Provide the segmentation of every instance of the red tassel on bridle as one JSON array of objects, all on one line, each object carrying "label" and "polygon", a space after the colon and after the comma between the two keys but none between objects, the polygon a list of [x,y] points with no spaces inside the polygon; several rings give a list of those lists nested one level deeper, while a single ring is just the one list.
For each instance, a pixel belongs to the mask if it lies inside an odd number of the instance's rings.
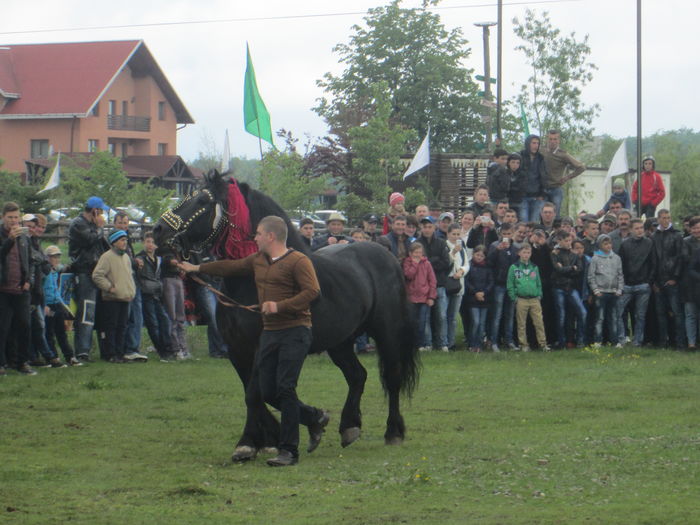
[{"label": "red tassel on bridle", "polygon": [[251,237],[252,228],[251,226],[249,209],[236,181],[232,179],[229,184],[228,189],[228,200],[226,212],[228,218],[228,222],[220,241],[214,248],[214,254],[221,258],[235,260],[244,258],[258,251],[257,245]]}]

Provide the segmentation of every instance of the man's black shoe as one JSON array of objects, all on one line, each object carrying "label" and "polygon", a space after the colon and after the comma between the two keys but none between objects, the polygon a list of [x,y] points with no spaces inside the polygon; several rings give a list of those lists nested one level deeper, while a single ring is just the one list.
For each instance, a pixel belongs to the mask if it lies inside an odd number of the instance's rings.
[{"label": "man's black shoe", "polygon": [[268,459],[267,464],[274,467],[285,466],[290,466],[298,464],[298,458],[294,456],[291,452],[284,450],[280,450],[277,456],[273,458]]},{"label": "man's black shoe", "polygon": [[330,414],[326,411],[322,411],[321,415],[317,421],[308,427],[309,435],[309,442],[307,452],[310,453],[314,451],[319,445],[326,427],[330,419]]}]

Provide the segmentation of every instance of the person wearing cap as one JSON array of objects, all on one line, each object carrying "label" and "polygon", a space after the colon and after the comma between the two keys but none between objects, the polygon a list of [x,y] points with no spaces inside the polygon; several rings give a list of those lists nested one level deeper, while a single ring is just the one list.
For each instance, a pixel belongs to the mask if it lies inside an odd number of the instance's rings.
[{"label": "person wearing cap", "polygon": [[423,246],[425,255],[431,264],[436,277],[437,289],[437,298],[431,310],[430,331],[426,330],[426,340],[432,340],[433,344],[445,352],[449,351],[447,336],[447,313],[448,301],[445,288],[447,276],[451,266],[451,261],[448,248],[445,240],[436,237],[435,232],[436,228],[435,220],[430,216],[420,219],[421,233],[418,240]]},{"label": "person wearing cap", "polygon": [[101,290],[102,300],[103,327],[105,334],[104,349],[105,357],[112,362],[118,363],[125,362],[124,358],[126,329],[128,321],[129,302],[134,298],[136,291],[132,269],[132,263],[127,253],[127,240],[128,236],[124,230],[115,230],[109,237],[110,250],[101,255],[92,274],[92,278],[96,286]]},{"label": "person wearing cap", "polygon": [[439,215],[437,226],[436,235],[439,239],[447,240],[447,234],[449,227],[454,221],[454,215],[450,212],[444,212]]},{"label": "person wearing cap", "polygon": [[[48,343],[46,338],[45,303],[43,280],[51,272],[51,266],[48,259],[44,254],[41,248],[39,238],[45,230],[46,222],[42,214],[43,222],[35,214],[26,214],[22,217],[24,226],[29,228],[32,276],[30,290],[30,328],[31,336],[29,343],[30,364],[34,366],[45,367],[62,368],[66,366],[58,357],[56,352]],[[44,361],[38,358],[40,354]]]},{"label": "person wearing cap", "polygon": [[352,239],[343,234],[345,228],[346,220],[341,214],[335,212],[330,214],[326,221],[327,227],[327,233],[317,237],[313,240],[311,248],[313,252],[328,245],[343,244],[353,243]]},{"label": "person wearing cap", "polygon": [[603,341],[603,329],[604,323],[608,328],[608,339],[620,348],[619,338],[617,333],[618,322],[615,316],[617,309],[617,303],[624,290],[624,279],[621,258],[612,251],[612,241],[608,235],[602,234],[597,238],[597,248],[590,262],[587,276],[589,288],[594,297],[596,317],[593,341],[595,347],[599,347]]},{"label": "person wearing cap", "polygon": [[385,236],[391,229],[391,224],[395,217],[400,216],[406,216],[406,211],[404,206],[405,200],[404,195],[398,192],[393,192],[389,197],[389,208],[388,213],[384,216],[382,232]]},{"label": "person wearing cap", "polygon": [[81,366],[82,364],[75,356],[74,351],[68,340],[65,327],[66,313],[66,307],[60,295],[60,287],[59,283],[60,275],[64,268],[61,262],[62,252],[58,246],[53,245],[46,247],[45,254],[51,266],[51,271],[43,280],[43,286],[45,301],[45,338],[53,353],[57,354],[55,342],[56,341],[63,355],[66,364],[70,366]]},{"label": "person wearing cap", "polygon": [[[31,250],[26,228],[21,226],[20,206],[13,202],[5,202],[2,211],[2,225],[0,229],[0,376],[5,376],[8,365],[16,366],[18,371],[25,375],[33,375],[37,374],[29,365],[29,349],[26,343],[30,338],[30,290],[32,274],[31,269]],[[15,348],[14,353],[9,350]]]},{"label": "person wearing cap", "polygon": [[601,234],[609,235],[615,229],[617,222],[617,217],[611,213],[607,213],[603,218],[600,224],[599,228]]},{"label": "person wearing cap", "polygon": [[366,214],[362,219],[362,229],[369,237],[371,241],[376,241],[380,234],[377,230],[377,227],[379,220],[376,214]]},{"label": "person wearing cap", "polygon": [[103,213],[106,207],[101,197],[93,196],[88,199],[82,213],[76,218],[71,221],[68,232],[68,253],[71,261],[70,266],[71,271],[74,275],[74,292],[77,305],[77,311],[74,326],[74,345],[77,358],[84,360],[89,360],[92,341],[92,334],[94,322],[95,304],[97,300],[98,290],[92,280],[92,273],[100,257],[109,247],[105,239],[104,225],[105,221]]},{"label": "person wearing cap", "polygon": [[[662,177],[655,169],[655,158],[649,155],[642,160],[641,189],[641,210],[637,210],[639,218],[644,214],[647,219],[655,217],[656,207],[662,202],[666,195],[664,183]],[[632,200],[635,207],[638,205],[638,189],[637,180],[634,181],[632,189]]]},{"label": "person wearing cap", "polygon": [[138,361],[143,362],[148,360],[148,357],[138,352],[141,345],[141,336],[143,325],[143,316],[142,297],[138,279],[136,277],[136,272],[143,267],[143,261],[135,257],[132,241],[129,235],[129,217],[124,211],[120,211],[115,214],[113,221],[114,230],[123,230],[127,235],[127,246],[126,251],[132,265],[132,274],[136,287],[136,291],[134,299],[129,304],[129,313],[125,339],[125,347],[124,358],[128,361]]},{"label": "person wearing cap", "polygon": [[619,179],[613,182],[612,190],[612,194],[602,209],[598,211],[597,216],[600,217],[604,215],[610,211],[611,204],[615,201],[619,201],[622,206],[620,207],[627,209],[632,209],[632,203],[629,194],[625,188],[625,185],[623,181]]}]

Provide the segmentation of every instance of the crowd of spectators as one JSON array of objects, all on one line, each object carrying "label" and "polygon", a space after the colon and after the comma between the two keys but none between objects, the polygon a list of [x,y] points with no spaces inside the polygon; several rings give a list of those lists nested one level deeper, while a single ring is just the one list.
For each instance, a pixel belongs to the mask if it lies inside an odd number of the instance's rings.
[{"label": "crowd of spectators", "polygon": [[[104,212],[107,208],[101,197],[90,197],[79,216],[71,221],[68,231],[68,265],[62,265],[63,252],[55,244],[42,249],[41,242],[47,220],[42,214],[23,214],[16,203],[6,202],[2,209],[2,224],[0,228],[0,376],[5,376],[9,367],[27,375],[35,375],[38,367],[60,368],[78,366],[97,358],[113,363],[146,362],[149,356],[140,353],[142,330],[144,326],[161,361],[186,360],[192,358],[185,336],[185,288],[197,305],[202,320],[206,322],[210,357],[226,357],[228,350],[219,333],[214,313],[216,301],[211,289],[189,280],[178,268],[174,254],[157,255],[153,234],[144,234],[142,251],[136,255],[129,232],[129,218],[124,212],[117,212],[111,225],[106,225]],[[73,330],[73,346],[69,340],[67,327]],[[212,287],[219,287],[217,280],[209,280]]]}]

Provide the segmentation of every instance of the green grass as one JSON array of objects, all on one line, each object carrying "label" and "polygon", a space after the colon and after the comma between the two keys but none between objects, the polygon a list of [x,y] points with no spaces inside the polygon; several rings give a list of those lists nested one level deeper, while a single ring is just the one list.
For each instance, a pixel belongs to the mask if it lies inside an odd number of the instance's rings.
[{"label": "green grass", "polygon": [[[261,457],[249,464],[233,465],[229,459],[245,418],[240,382],[227,361],[208,359],[203,344],[197,344],[198,362],[118,365],[95,363],[78,369],[42,370],[37,377],[22,377],[12,373],[0,381],[2,416],[0,427],[0,523],[56,523],[115,524],[150,523],[358,523],[698,523],[697,501],[700,484],[700,355],[658,350],[571,350],[550,354],[424,354],[421,382],[413,400],[402,405],[409,433],[403,446],[389,448],[382,443],[387,406],[379,385],[375,355],[361,356],[370,375],[363,400],[364,431],[360,441],[342,450],[336,428],[347,388],[340,372],[325,356],[309,356],[300,380],[300,398],[332,412],[331,424],[317,452],[302,455],[298,467],[270,469]],[[194,330],[201,342],[202,327]]]}]

